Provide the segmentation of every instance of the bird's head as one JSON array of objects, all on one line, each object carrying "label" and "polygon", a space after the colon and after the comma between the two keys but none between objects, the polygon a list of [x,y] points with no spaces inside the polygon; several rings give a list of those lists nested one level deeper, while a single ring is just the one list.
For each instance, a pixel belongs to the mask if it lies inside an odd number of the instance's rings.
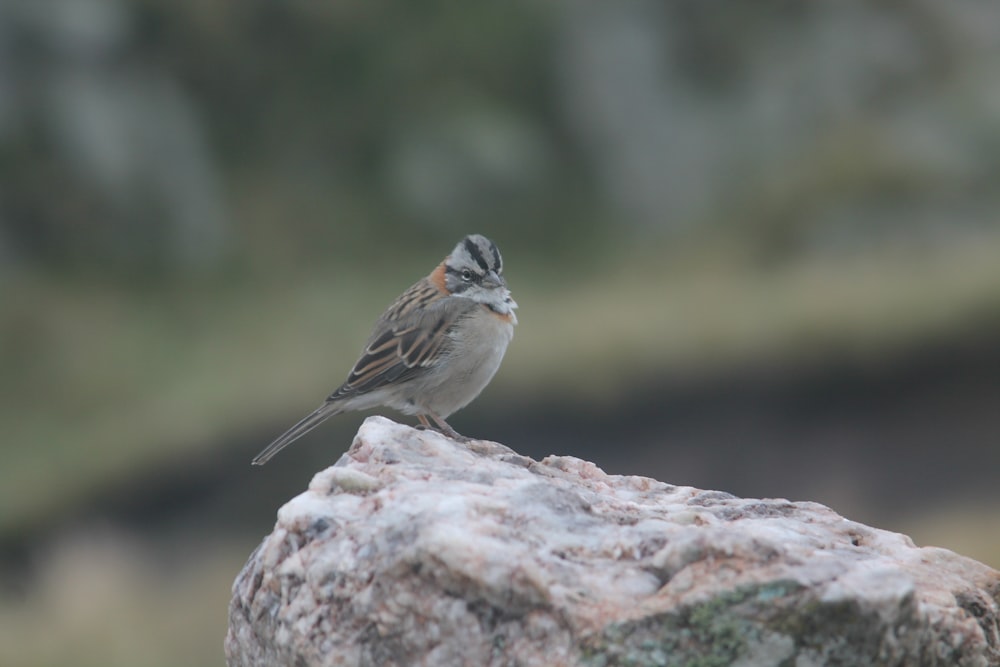
[{"label": "bird's head", "polygon": [[498,313],[508,314],[518,306],[511,297],[504,278],[502,257],[496,245],[484,236],[477,234],[467,236],[457,244],[445,261],[445,286],[450,294],[482,303]]}]

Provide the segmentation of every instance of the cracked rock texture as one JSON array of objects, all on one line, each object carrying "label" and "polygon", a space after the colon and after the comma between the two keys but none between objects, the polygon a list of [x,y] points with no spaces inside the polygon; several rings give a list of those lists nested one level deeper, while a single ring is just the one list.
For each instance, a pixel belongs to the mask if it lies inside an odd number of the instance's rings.
[{"label": "cracked rock texture", "polygon": [[465,445],[374,416],[364,423],[349,451],[333,466],[315,475],[308,490],[281,507],[274,531],[259,545],[234,583],[226,650],[229,667],[342,665],[699,666],[1000,666],[1000,572],[941,548],[916,548],[909,538],[850,521],[816,503],[738,498],[725,493],[671,485],[647,478],[607,475],[590,462],[552,455],[538,463],[496,443],[478,441]]}]

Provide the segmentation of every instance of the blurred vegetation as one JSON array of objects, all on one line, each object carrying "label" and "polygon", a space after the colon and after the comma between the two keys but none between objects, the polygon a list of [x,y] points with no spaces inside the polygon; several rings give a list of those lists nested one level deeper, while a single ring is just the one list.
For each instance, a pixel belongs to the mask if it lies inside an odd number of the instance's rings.
[{"label": "blurred vegetation", "polygon": [[[0,563],[0,603],[0,663],[8,666],[219,663],[229,583],[271,516],[256,517],[255,534],[233,513],[190,531],[136,535],[105,516],[107,489],[132,479],[155,481],[183,469],[205,470],[226,457],[248,459],[282,425],[309,410],[343,378],[375,318],[400,290],[430,269],[464,233],[483,232],[500,245],[522,321],[503,369],[473,414],[560,403],[612,409],[661,379],[737,378],[741,368],[862,365],[920,356],[927,346],[1000,334],[1000,129],[1000,10],[968,0],[945,4],[846,1],[835,6],[680,2],[565,3],[222,2],[218,0],[12,0],[0,7],[0,419],[7,443],[0,478]],[[955,504],[900,519],[898,529],[1000,565],[1000,546],[988,526],[999,499],[988,507]],[[226,487],[236,508],[248,505],[256,489]],[[984,451],[995,449],[1000,425],[982,433]],[[906,442],[885,443],[888,461],[906,451]]]}]

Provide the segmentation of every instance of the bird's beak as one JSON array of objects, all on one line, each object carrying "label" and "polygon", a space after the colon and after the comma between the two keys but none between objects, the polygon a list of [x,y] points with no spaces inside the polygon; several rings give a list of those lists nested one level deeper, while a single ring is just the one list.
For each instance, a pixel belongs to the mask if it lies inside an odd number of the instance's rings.
[{"label": "bird's beak", "polygon": [[506,287],[506,283],[504,279],[495,272],[497,271],[490,270],[483,278],[481,282],[482,286],[490,288]]}]

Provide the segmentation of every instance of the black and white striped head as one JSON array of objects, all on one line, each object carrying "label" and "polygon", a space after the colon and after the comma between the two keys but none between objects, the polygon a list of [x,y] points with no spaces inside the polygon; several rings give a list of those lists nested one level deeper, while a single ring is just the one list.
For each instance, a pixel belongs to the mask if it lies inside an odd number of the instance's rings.
[{"label": "black and white striped head", "polygon": [[517,306],[511,298],[503,274],[503,263],[499,250],[493,242],[481,235],[475,234],[464,237],[445,260],[445,286],[452,295],[474,299],[501,313],[508,313]]}]

